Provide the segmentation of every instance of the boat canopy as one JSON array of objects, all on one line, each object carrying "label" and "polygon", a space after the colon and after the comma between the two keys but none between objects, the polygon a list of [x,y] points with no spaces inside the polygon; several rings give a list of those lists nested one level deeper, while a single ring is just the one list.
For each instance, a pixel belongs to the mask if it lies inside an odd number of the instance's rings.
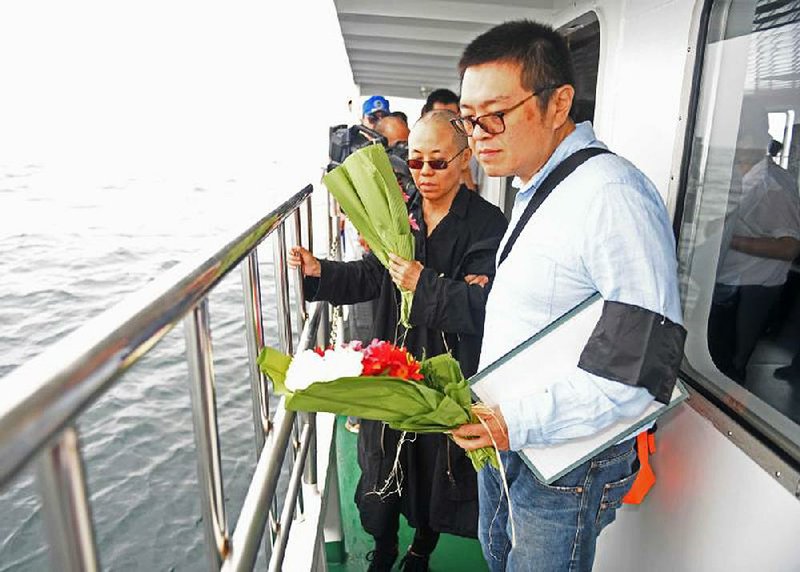
[{"label": "boat canopy", "polygon": [[523,17],[548,22],[552,21],[556,2],[551,0],[408,0],[401,2],[391,0],[334,0],[340,25],[354,80],[363,95],[375,94],[424,99],[430,91],[439,88],[448,88],[458,93],[460,84],[457,69],[458,60],[464,47],[478,35],[496,24]]}]

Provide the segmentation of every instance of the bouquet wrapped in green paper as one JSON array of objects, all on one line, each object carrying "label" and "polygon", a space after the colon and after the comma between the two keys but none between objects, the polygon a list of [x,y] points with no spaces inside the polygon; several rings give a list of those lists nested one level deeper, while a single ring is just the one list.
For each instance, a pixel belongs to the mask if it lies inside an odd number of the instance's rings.
[{"label": "bouquet wrapped in green paper", "polygon": [[[365,147],[351,154],[344,162],[323,177],[323,181],[330,192],[339,203],[343,211],[366,241],[370,249],[385,267],[389,266],[388,254],[392,253],[411,261],[414,257],[414,241],[409,221],[409,215],[403,195],[384,148],[378,144]],[[401,296],[400,322],[408,329],[413,293],[400,288]]]},{"label": "bouquet wrapped in green paper", "polygon": [[[291,357],[270,348],[264,348],[258,359],[259,366],[273,381],[275,392],[285,396],[286,410],[313,412],[325,412],[385,422],[394,430],[422,433],[445,433],[464,424],[479,422],[472,408],[470,389],[457,361],[447,353],[418,362],[404,349],[383,341],[374,340],[369,346],[362,347],[359,341],[340,348],[308,350]],[[477,471],[488,462],[497,467],[495,450],[488,447],[467,453]]]}]

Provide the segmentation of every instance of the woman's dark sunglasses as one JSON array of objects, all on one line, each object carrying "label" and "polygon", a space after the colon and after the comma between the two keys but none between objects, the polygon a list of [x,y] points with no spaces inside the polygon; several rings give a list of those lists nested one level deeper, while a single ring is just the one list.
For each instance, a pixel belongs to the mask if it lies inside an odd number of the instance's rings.
[{"label": "woman's dark sunglasses", "polygon": [[408,159],[406,162],[409,168],[413,170],[421,170],[426,162],[433,170],[443,170],[447,168],[449,164],[469,147],[464,147],[455,155],[451,159],[447,160],[442,159],[428,160],[427,161],[419,159]]}]

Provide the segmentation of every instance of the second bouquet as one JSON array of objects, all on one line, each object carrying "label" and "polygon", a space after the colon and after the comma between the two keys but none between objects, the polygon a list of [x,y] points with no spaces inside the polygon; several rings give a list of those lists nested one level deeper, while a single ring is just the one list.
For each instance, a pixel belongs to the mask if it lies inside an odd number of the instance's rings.
[{"label": "second bouquet", "polygon": [[[411,261],[414,257],[414,241],[409,220],[409,215],[403,195],[384,149],[381,145],[370,145],[351,154],[344,162],[323,177],[323,182],[383,266],[389,268],[388,254],[392,253]],[[401,307],[400,322],[407,328],[411,327],[409,322],[413,293],[401,289]]]}]

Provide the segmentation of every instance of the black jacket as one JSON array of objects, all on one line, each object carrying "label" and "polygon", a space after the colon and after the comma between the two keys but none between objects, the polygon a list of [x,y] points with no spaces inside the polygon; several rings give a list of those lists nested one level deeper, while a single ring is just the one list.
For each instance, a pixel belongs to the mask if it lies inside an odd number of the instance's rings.
[{"label": "black jacket", "polygon": [[[495,254],[508,223],[500,210],[463,186],[455,197],[449,212],[428,237],[419,199],[411,203],[410,210],[421,228],[415,235],[415,257],[424,267],[414,294],[410,320],[413,327],[403,336],[403,327],[398,325],[399,294],[387,271],[373,254],[367,254],[361,261],[349,262],[321,261],[321,278],[305,278],[305,288],[308,299],[329,301],[335,304],[349,304],[378,299],[374,315],[373,338],[402,343],[419,359],[451,351],[467,377],[477,372],[488,288],[465,284],[464,277],[469,274],[483,274],[493,278]],[[405,444],[401,458],[405,475],[400,505],[411,525],[424,523],[441,532],[475,536],[477,521],[476,475],[466,455],[443,435],[418,435],[415,442]],[[362,475],[356,495],[365,529],[372,534],[380,533],[378,497],[367,493],[381,487],[394,461],[394,453],[400,434],[385,427],[381,423],[363,421],[359,435],[359,459]]]}]

